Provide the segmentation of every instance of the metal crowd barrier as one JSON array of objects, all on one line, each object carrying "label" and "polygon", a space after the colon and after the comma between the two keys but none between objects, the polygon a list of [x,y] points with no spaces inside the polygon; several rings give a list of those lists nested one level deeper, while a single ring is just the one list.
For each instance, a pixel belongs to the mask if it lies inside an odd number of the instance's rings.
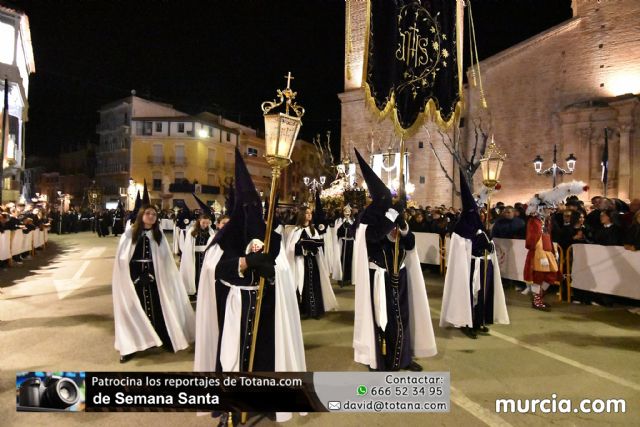
[{"label": "metal crowd barrier", "polygon": [[[9,266],[13,266],[13,256],[18,255],[27,251],[31,256],[35,256],[36,250],[37,248],[42,247],[46,249],[48,237],[47,233],[47,229],[42,230],[37,229],[25,234],[20,230],[12,230],[2,233],[3,238],[0,240],[0,244],[6,245],[8,239],[8,251],[1,247],[0,248],[0,254],[4,253],[8,254],[6,258],[0,260],[6,260]],[[20,239],[15,238],[16,233],[23,233]],[[24,243],[24,239],[28,239],[26,245]],[[36,235],[38,235],[38,243],[36,241]],[[7,233],[8,238],[3,236]],[[42,232],[42,237],[38,234]]]},{"label": "metal crowd barrier", "polygon": [[441,236],[440,237],[440,269],[440,273],[441,275],[445,275],[446,271],[446,261],[447,257],[446,248],[445,238]]},{"label": "metal crowd barrier", "polygon": [[567,302],[571,302],[572,293],[571,286],[572,280],[571,273],[572,267],[573,249],[573,245],[571,245],[567,248],[565,260],[566,262],[565,278],[567,289]]},{"label": "metal crowd barrier", "polygon": [[[554,247],[558,255],[558,266],[559,272],[562,278],[565,278],[565,269],[564,267],[565,257],[563,249],[558,244],[554,242]],[[561,279],[558,284],[559,286],[558,299],[559,303],[563,301],[562,288],[562,284],[563,280]],[[570,302],[570,298],[568,301]]]}]

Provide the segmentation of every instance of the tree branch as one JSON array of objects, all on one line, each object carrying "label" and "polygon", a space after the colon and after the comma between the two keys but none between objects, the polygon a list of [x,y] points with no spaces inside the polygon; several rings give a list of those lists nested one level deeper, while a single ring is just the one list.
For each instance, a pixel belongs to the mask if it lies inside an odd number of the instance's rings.
[{"label": "tree branch", "polygon": [[440,166],[447,179],[452,183],[454,191],[458,196],[459,192],[456,187],[455,182],[451,176],[448,173],[434,147],[432,143],[430,141],[429,143],[430,147]]}]

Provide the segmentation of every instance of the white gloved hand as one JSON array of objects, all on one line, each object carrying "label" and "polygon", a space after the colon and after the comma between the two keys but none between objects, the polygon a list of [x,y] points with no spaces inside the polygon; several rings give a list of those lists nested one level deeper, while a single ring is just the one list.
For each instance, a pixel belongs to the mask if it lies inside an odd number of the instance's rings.
[{"label": "white gloved hand", "polygon": [[399,214],[395,209],[391,208],[390,207],[386,213],[385,212],[385,217],[387,217],[391,222],[395,222],[396,218],[400,215]]}]

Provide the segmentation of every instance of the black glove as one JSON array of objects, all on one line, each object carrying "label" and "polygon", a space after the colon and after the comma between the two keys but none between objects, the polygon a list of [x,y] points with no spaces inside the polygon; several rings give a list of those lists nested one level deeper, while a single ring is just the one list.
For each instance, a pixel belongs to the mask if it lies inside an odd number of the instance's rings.
[{"label": "black glove", "polygon": [[251,253],[246,255],[245,260],[248,268],[253,270],[260,276],[266,278],[273,278],[275,275],[274,262],[270,256],[270,255],[262,253]]},{"label": "black glove", "polygon": [[395,223],[400,229],[401,230],[405,230],[407,226],[407,224],[403,213],[402,213],[396,218]]},{"label": "black glove", "polygon": [[401,194],[399,198],[395,204],[393,205],[393,209],[395,209],[398,213],[402,215],[406,209],[407,204],[406,197],[405,195]]},{"label": "black glove", "polygon": [[474,236],[473,245],[474,249],[484,251],[491,253],[494,251],[493,243],[484,232],[480,232]]}]

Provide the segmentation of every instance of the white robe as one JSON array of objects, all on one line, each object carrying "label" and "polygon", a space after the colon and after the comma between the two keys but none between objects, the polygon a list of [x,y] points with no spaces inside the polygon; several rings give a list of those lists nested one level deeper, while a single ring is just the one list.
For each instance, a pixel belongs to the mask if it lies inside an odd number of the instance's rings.
[{"label": "white robe", "polygon": [[[275,371],[305,371],[306,367],[298,307],[293,278],[282,245],[275,266],[276,277],[275,302]],[[196,341],[194,371],[215,371],[216,367],[218,339],[222,329],[218,322],[217,306],[216,301],[215,273],[216,267],[224,251],[217,243],[207,251],[201,272],[196,309]],[[222,347],[221,352],[226,351]]]},{"label": "white robe", "polygon": [[183,251],[183,247],[185,240],[187,231],[193,222],[189,222],[186,227],[182,229],[177,226],[177,218],[174,226],[173,239],[173,248],[174,254],[178,254],[181,251]]},{"label": "white robe", "polygon": [[335,221],[334,227],[330,230],[332,234],[332,244],[333,244],[331,252],[332,253],[331,260],[331,268],[332,278],[337,281],[342,281],[343,271],[341,260],[342,244],[342,240],[338,238],[337,231],[343,223],[345,219],[340,218]]},{"label": "white robe", "polygon": [[[162,342],[141,306],[130,276],[129,264],[134,252],[135,244],[132,240],[132,229],[128,228],[121,237],[115,258],[112,280],[112,288],[114,308],[115,338],[115,347],[121,355],[125,355],[155,346],[161,346]],[[168,243],[164,234],[159,246],[150,234],[150,246],[155,272],[155,277],[167,331],[175,351],[187,348],[189,344],[194,341],[195,333],[195,317]]]},{"label": "white robe", "polygon": [[[292,267],[293,275],[299,293],[301,296],[304,283],[304,256],[295,256],[295,245],[300,238],[303,228],[297,227],[288,234],[286,240],[286,254],[289,265]],[[322,248],[318,248],[318,252],[315,256],[319,272],[323,303],[325,311],[338,310],[338,304],[332,288],[325,256]],[[313,237],[308,231],[307,233],[310,237],[318,240],[324,239],[317,234]]]},{"label": "white robe", "polygon": [[[473,327],[473,320],[471,302],[470,278],[472,254],[472,243],[470,239],[465,239],[456,233],[452,233],[447,260],[447,269],[444,286],[441,311],[440,326],[445,327],[452,326],[457,328],[464,327]],[[510,323],[505,301],[498,261],[495,252],[489,255],[493,265],[494,298],[493,305],[493,323],[498,324],[506,324]],[[480,278],[479,263],[476,270],[479,274],[474,274],[474,287],[476,294],[480,287]]]},{"label": "white robe", "polygon": [[[182,249],[182,254],[180,262],[180,273],[188,295],[193,295],[196,293],[195,272],[195,238],[192,234],[194,227],[192,226],[187,230],[186,235]],[[213,229],[209,228],[209,237],[205,246],[209,246],[215,234]]]},{"label": "white robe", "polygon": [[[352,269],[352,276],[355,287],[355,311],[353,344],[355,361],[369,366],[373,369],[377,369],[376,344],[374,329],[374,316],[372,311],[368,253],[366,245],[366,234],[367,224],[361,223],[357,229],[354,245]],[[415,247],[412,251],[406,251],[405,263],[410,315],[410,347],[414,357],[429,357],[437,355],[437,350],[424,279]]]},{"label": "white robe", "polygon": [[328,226],[323,236],[324,244],[324,249],[325,263],[327,266],[329,275],[332,276],[334,265],[334,254],[333,250],[335,245],[335,236],[336,238],[335,229],[333,226]]}]

